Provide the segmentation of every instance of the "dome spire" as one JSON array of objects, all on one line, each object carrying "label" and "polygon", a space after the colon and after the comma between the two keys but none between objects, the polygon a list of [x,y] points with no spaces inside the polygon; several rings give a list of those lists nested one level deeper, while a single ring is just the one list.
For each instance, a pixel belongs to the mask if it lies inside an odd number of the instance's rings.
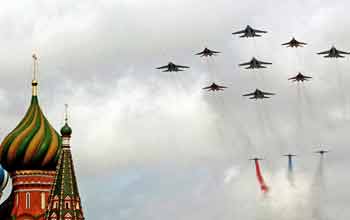
[{"label": "dome spire", "polygon": [[38,71],[38,59],[35,53],[32,54],[33,62],[33,71],[32,88],[32,96],[37,96],[38,90],[37,92],[38,83],[37,79]]},{"label": "dome spire", "polygon": [[72,130],[68,124],[68,104],[65,104],[65,114],[64,119],[65,123],[63,127],[61,129],[61,133],[63,140],[63,145],[65,146],[69,146],[69,142],[71,134],[72,134]]},{"label": "dome spire", "polygon": [[64,115],[65,118],[64,119],[66,124],[68,124],[68,104],[65,104],[65,117]]}]

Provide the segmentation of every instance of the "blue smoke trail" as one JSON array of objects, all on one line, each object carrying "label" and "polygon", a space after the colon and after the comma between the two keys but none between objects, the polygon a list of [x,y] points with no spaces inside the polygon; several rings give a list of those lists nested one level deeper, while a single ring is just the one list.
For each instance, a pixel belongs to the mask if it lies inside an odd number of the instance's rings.
[{"label": "blue smoke trail", "polygon": [[293,155],[287,155],[288,157],[288,167],[287,178],[290,185],[290,186],[295,187],[294,175],[293,168],[293,164],[292,159]]},{"label": "blue smoke trail", "polygon": [[293,171],[293,167],[292,158],[290,155],[288,158],[288,170],[291,174]]}]

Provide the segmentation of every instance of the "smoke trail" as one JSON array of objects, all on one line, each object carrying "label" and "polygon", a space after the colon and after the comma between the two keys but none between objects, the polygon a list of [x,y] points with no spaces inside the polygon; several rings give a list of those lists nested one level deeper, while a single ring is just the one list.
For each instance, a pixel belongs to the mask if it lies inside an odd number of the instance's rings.
[{"label": "smoke trail", "polygon": [[261,170],[259,163],[259,161],[257,160],[255,160],[256,174],[258,182],[260,186],[261,190],[263,193],[267,193],[269,191],[269,187],[266,184],[262,175]]},{"label": "smoke trail", "polygon": [[293,167],[292,156],[288,156],[288,170],[287,177],[289,184],[293,187],[295,186],[294,175]]},{"label": "smoke trail", "polygon": [[296,121],[297,119],[296,137],[297,146],[301,146],[303,139],[304,130],[303,129],[303,118],[302,111],[303,113],[303,108],[301,92],[301,83],[297,82],[297,106],[296,112],[297,110],[297,114]]},{"label": "smoke trail", "polygon": [[274,126],[272,118],[270,117],[270,113],[268,109],[267,104],[263,101],[260,103],[261,107],[259,111],[260,122],[261,122],[265,133],[265,137],[269,140],[270,136],[273,135],[273,139],[277,142],[277,147],[278,145],[280,152],[278,153],[282,153],[284,150],[283,148],[285,145],[284,141],[279,132]]},{"label": "smoke trail", "polygon": [[324,208],[324,198],[325,194],[324,173],[324,156],[321,154],[319,163],[316,172],[312,186],[312,205],[313,203],[312,211],[312,215],[313,215],[315,219],[321,219],[319,220],[325,219],[325,213],[323,212]]},{"label": "smoke trail", "polygon": [[293,167],[292,158],[290,155],[288,158],[288,170],[289,172],[293,172]]},{"label": "smoke trail", "polygon": [[341,106],[343,106],[343,118],[344,120],[347,116],[347,110],[348,106],[346,96],[344,90],[343,77],[341,71],[339,69],[339,65],[338,60],[336,60],[335,65],[335,67],[337,75],[337,82],[339,90],[339,101]]}]

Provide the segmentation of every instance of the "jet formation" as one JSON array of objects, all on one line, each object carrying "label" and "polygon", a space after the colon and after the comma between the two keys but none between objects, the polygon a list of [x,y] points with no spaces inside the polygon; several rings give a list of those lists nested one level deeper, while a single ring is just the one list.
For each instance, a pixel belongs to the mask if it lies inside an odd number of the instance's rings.
[{"label": "jet formation", "polygon": [[284,43],[283,42],[282,46],[293,47],[291,48],[295,47],[295,48],[299,47],[303,47],[303,46],[308,44],[306,43],[297,41],[293,36],[292,40],[288,41],[290,42]]},{"label": "jet formation", "polygon": [[209,48],[203,48],[205,49],[201,52],[195,54],[195,55],[199,55],[201,57],[205,57],[217,55],[218,53],[222,53],[221,52],[208,49]]},{"label": "jet formation", "polygon": [[254,56],[249,62],[247,62],[239,64],[239,66],[248,66],[244,69],[254,69],[263,68],[267,68],[267,67],[263,65],[270,65],[273,63],[261,61],[257,60]]},{"label": "jet formation", "polygon": [[155,69],[166,69],[162,72],[173,72],[184,71],[183,69],[191,68],[187,66],[177,65],[171,62],[168,63],[168,64],[164,66],[158,67]]},{"label": "jet formation", "polygon": [[[259,37],[263,36],[260,34],[264,33],[267,33],[267,31],[260,30],[252,28],[250,25],[247,25],[245,29],[243,30],[232,33],[234,35],[241,34],[243,34],[238,37],[242,38],[246,37],[247,38],[254,37]],[[259,34],[257,34],[258,32]]]},{"label": "jet formation", "polygon": [[[244,28],[246,29],[232,33],[234,35],[240,35],[239,38],[248,38],[261,37],[263,33],[267,33],[267,31],[255,29],[248,25]],[[272,63],[259,60],[252,56],[252,59],[248,62],[237,64],[241,67],[245,67],[245,69],[252,69],[267,68],[266,64],[267,65],[271,65]],[[324,51],[317,53],[319,55],[324,55],[325,58],[343,58],[347,55],[350,55],[350,52],[341,51],[332,46],[330,50]],[[242,96],[257,100],[271,98],[271,96],[276,95],[275,93],[267,92],[257,89],[255,91],[250,93],[244,94]],[[172,72],[185,71],[183,70],[191,67],[181,65],[177,65],[171,62],[164,66],[158,67],[155,69],[160,69],[164,72]],[[288,42],[280,44],[289,48],[295,48],[304,47],[307,43],[296,40],[294,37]],[[202,51],[195,54],[194,55],[202,57],[209,57],[217,55],[221,52],[208,49],[206,46]],[[313,77],[301,74],[300,71],[298,74],[287,79],[293,82],[300,82],[309,81]],[[229,87],[216,84],[214,81],[212,84],[201,89],[211,91],[222,91]],[[268,188],[264,182],[260,171],[257,171],[257,175],[263,191],[266,192]],[[288,157],[289,161],[289,168],[292,169],[292,158],[298,155],[294,154],[285,154],[281,156]],[[314,152],[322,156],[330,151],[326,150],[319,150]],[[259,165],[257,161],[264,160],[263,158],[254,157],[248,160],[253,161],[258,165]],[[35,59],[37,57],[32,57]]]},{"label": "jet formation", "polygon": [[209,91],[222,91],[226,88],[228,87],[218,85],[215,83],[210,84],[212,85],[202,88],[203,89]]},{"label": "jet formation", "polygon": [[259,99],[263,99],[270,98],[271,95],[275,95],[275,93],[265,92],[262,91],[258,89],[257,88],[254,92],[242,95],[243,96],[252,96],[248,99],[255,99],[255,100]]},{"label": "jet formation", "polygon": [[335,48],[335,46],[332,46],[330,50],[325,51],[317,53],[319,55],[326,55],[323,57],[328,58],[343,58],[346,57],[342,55],[349,55],[350,53],[348,52],[342,51]]},{"label": "jet formation", "polygon": [[293,82],[300,82],[309,81],[312,77],[304,75],[303,74],[299,72],[296,76],[290,78],[287,80],[291,80]]}]

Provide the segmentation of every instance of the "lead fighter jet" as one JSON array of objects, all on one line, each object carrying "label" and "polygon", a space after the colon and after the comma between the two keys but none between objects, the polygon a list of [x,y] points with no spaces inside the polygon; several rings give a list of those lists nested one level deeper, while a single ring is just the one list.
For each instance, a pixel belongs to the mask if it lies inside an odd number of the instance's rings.
[{"label": "lead fighter jet", "polygon": [[262,68],[266,68],[268,67],[262,65],[270,65],[273,63],[261,61],[257,60],[254,56],[249,62],[239,64],[239,66],[249,66],[244,69],[253,69]]},{"label": "lead fighter jet", "polygon": [[222,53],[218,51],[214,51],[207,48],[203,48],[205,49],[203,51],[196,54],[194,55],[200,55],[200,57],[206,57],[216,55],[219,53]]},{"label": "lead fighter jet", "polygon": [[315,151],[315,153],[318,153],[322,155],[329,152],[328,150],[318,150],[320,151]]},{"label": "lead fighter jet", "polygon": [[291,47],[293,48],[294,46],[295,48],[300,47],[304,47],[302,46],[307,45],[306,43],[297,41],[293,36],[292,40],[286,43],[281,44],[284,46]]},{"label": "lead fighter jet", "polygon": [[252,96],[248,99],[256,99],[254,100],[261,99],[270,98],[270,97],[266,95],[275,95],[275,93],[264,92],[258,89],[255,90],[255,91],[251,93],[245,94],[242,96]]},{"label": "lead fighter jet", "polygon": [[312,78],[312,77],[304,75],[299,72],[296,76],[290,78],[287,80],[292,80],[292,82],[300,82],[307,81]]},{"label": "lead fighter jet", "polygon": [[209,91],[222,91],[226,88],[228,87],[218,85],[214,83],[210,84],[212,85],[202,88],[203,89]]},{"label": "lead fighter jet", "polygon": [[172,72],[185,71],[182,69],[186,68],[190,68],[187,66],[177,65],[171,62],[168,63],[168,64],[164,66],[158,67],[155,69],[166,69],[162,72]]},{"label": "lead fighter jet", "polygon": [[290,154],[286,154],[281,156],[287,156],[285,157],[291,158],[296,156],[298,155]]},{"label": "lead fighter jet", "polygon": [[253,158],[249,159],[249,160],[256,161],[265,160],[262,158],[258,158],[257,157]]},{"label": "lead fighter jet", "polygon": [[243,34],[238,37],[242,38],[247,37],[247,38],[252,37],[260,37],[263,35],[259,34],[256,33],[267,33],[267,31],[259,30],[253,28],[249,25],[248,24],[244,30],[243,30],[232,33],[234,35],[239,34]]},{"label": "lead fighter jet", "polygon": [[323,57],[328,58],[343,58],[346,57],[341,54],[349,55],[350,53],[348,52],[341,51],[335,48],[335,46],[331,46],[333,47],[329,50],[317,53],[317,54],[322,55],[326,55]]}]

